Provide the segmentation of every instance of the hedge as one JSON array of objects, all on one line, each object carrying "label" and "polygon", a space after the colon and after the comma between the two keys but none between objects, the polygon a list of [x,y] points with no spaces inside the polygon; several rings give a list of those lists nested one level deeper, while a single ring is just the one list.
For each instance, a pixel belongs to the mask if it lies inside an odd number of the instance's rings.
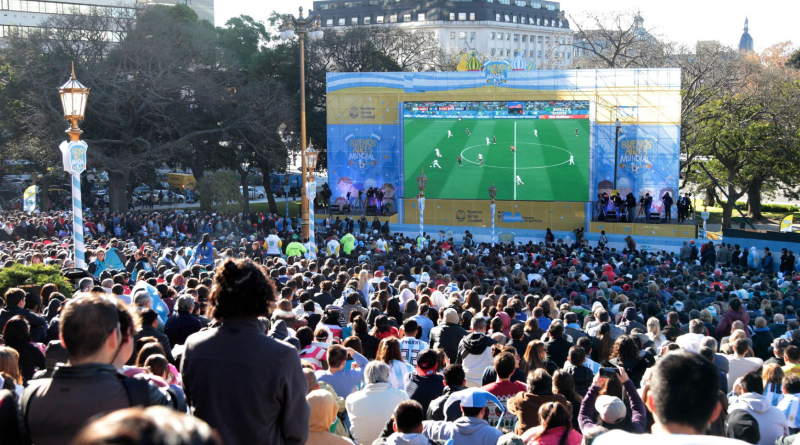
[{"label": "hedge", "polygon": [[[762,212],[785,213],[792,213],[800,211],[800,210],[797,206],[789,204],[783,204],[765,203],[761,205]],[[740,209],[745,210],[747,207],[747,202],[737,201],[736,204]],[[727,201],[722,201],[723,205],[727,204]]]},{"label": "hedge", "polygon": [[70,281],[61,274],[61,270],[57,267],[53,266],[35,265],[27,266],[20,264],[14,264],[13,266],[0,269],[0,294],[4,294],[9,288],[18,287],[24,285],[37,285],[42,286],[49,283],[53,283],[57,286],[60,293],[69,298],[73,295],[74,289]]}]

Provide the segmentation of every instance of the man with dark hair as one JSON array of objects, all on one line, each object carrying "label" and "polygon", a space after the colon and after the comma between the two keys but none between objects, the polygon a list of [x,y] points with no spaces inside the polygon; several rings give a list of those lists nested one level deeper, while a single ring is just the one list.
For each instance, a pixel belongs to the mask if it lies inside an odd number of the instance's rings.
[{"label": "man with dark hair", "polygon": [[524,324],[516,324],[511,327],[510,331],[511,339],[506,345],[513,347],[517,351],[520,356],[524,355],[525,350],[526,351],[528,343],[525,338],[524,333]]},{"label": "man with dark hair", "polygon": [[[156,311],[150,308],[147,308],[139,312],[141,320],[142,326],[141,330],[134,335],[134,344],[138,343],[140,339],[147,337],[155,337],[165,350],[167,360],[171,363],[175,364],[175,360],[173,356],[169,338],[163,333],[159,332],[157,328],[158,324],[158,315]],[[139,351],[137,347],[132,356],[132,361],[127,362],[132,365],[138,355]]]},{"label": "man with dark hair", "polygon": [[749,344],[746,339],[740,338],[735,342],[734,349],[734,355],[728,357],[729,366],[728,377],[728,391],[733,390],[734,386],[733,385],[738,378],[761,367],[763,363],[761,359],[754,357],[746,357],[749,348]]},{"label": "man with dark hair", "polygon": [[733,390],[738,397],[728,408],[728,412],[732,413],[738,410],[743,410],[755,418],[759,426],[760,444],[774,444],[779,437],[789,435],[789,425],[783,412],[774,406],[763,396],[764,388],[761,372],[756,371],[740,376]]},{"label": "man with dark hair", "polygon": [[793,345],[789,345],[784,351],[784,359],[786,364],[782,368],[785,374],[800,374],[800,348]]},{"label": "man with dark hair", "polygon": [[673,311],[667,314],[667,326],[665,326],[661,333],[668,341],[675,342],[676,340],[682,333],[680,329],[678,313]]},{"label": "man with dark hair", "polygon": [[454,444],[487,445],[496,445],[498,440],[503,434],[499,429],[491,427],[485,419],[487,415],[487,404],[492,403],[496,406],[491,409],[502,409],[501,404],[493,394],[479,388],[469,388],[450,395],[446,404],[453,403],[457,400],[461,402],[461,408],[463,416],[453,422],[433,421],[423,421],[423,434],[429,439],[437,441],[447,441],[452,439]]},{"label": "man with dark hair", "polygon": [[435,445],[439,443],[432,441],[423,435],[423,422],[425,419],[425,413],[420,404],[414,400],[408,400],[398,404],[394,411],[391,422],[391,434],[380,438],[371,444],[374,445],[383,445],[387,444],[398,445]]},{"label": "man with dark hair", "polygon": [[4,293],[5,307],[0,312],[0,332],[2,332],[3,328],[8,321],[15,316],[19,315],[25,318],[29,323],[32,339],[32,341],[39,342],[44,342],[45,338],[44,336],[46,329],[46,322],[45,318],[35,314],[25,307],[26,293],[23,289],[17,288],[10,288]]},{"label": "man with dark hair", "polygon": [[[261,266],[247,259],[227,259],[217,267],[209,300],[209,315],[219,323],[217,327],[193,334],[187,339],[181,365],[184,389],[193,409],[193,413],[218,431],[226,444],[275,444],[299,445],[306,442],[309,434],[310,407],[306,399],[308,384],[301,367],[297,349],[291,345],[267,336],[258,317],[269,317],[271,306],[275,299],[275,284],[266,275]],[[367,364],[362,356],[361,369]]]},{"label": "man with dark hair", "polygon": [[428,344],[425,342],[416,338],[419,328],[416,320],[410,318],[403,321],[403,331],[404,335],[400,342],[401,355],[402,355],[405,362],[413,366],[417,366],[417,358],[421,351],[428,349]]},{"label": "man with dark hair", "polygon": [[[494,368],[497,374],[497,381],[486,385],[481,388],[496,396],[503,406],[503,411],[506,411],[507,401],[518,393],[526,391],[526,386],[521,382],[512,382],[511,378],[516,368],[516,361],[514,355],[509,352],[503,352],[494,357]],[[513,415],[508,414],[503,417],[501,428],[510,429],[515,423],[515,419]],[[491,426],[498,426],[499,417],[494,409],[488,413],[487,420]]]},{"label": "man with dark hair", "polygon": [[[740,442],[718,437],[704,436],[710,423],[718,419],[722,409],[718,394],[718,376],[715,365],[699,355],[686,351],[674,351],[666,354],[657,362],[650,379],[650,391],[648,395],[647,405],[654,418],[653,435],[671,435],[668,442],[672,444],[739,444]],[[646,443],[653,439],[647,435],[633,434],[619,430],[614,430],[598,437],[593,441],[593,445],[629,445]]]},{"label": "man with dark hair", "polygon": [[575,346],[569,349],[568,361],[563,368],[564,372],[571,375],[575,383],[576,389],[581,396],[584,397],[592,384],[594,373],[588,367],[584,366],[587,354],[583,348],[579,346]]},{"label": "man with dark hair", "polygon": [[427,420],[448,421],[453,421],[461,416],[461,409],[460,402],[456,401],[449,406],[446,410],[444,405],[451,394],[466,389],[465,374],[463,368],[459,365],[448,365],[443,372],[444,382],[446,386],[441,397],[439,397],[431,402],[427,411]]},{"label": "man with dark hair", "polygon": [[564,331],[565,334],[572,338],[573,342],[577,342],[581,338],[589,336],[583,331],[578,323],[578,315],[573,312],[567,312],[564,317],[564,322],[566,323]]},{"label": "man with dark hair", "polygon": [[[468,333],[460,324],[460,318],[458,312],[452,308],[445,309],[440,312],[441,316],[439,325],[430,329],[430,340],[429,344],[431,349],[443,349],[451,363],[461,363],[461,358],[459,357],[460,347],[460,342]],[[415,319],[420,323],[421,316],[419,314]],[[422,311],[422,307],[427,305],[422,304],[419,310]],[[420,326],[425,326],[421,323]]]},{"label": "man with dark hair", "polygon": [[470,334],[464,337],[460,342],[458,348],[458,359],[455,363],[462,364],[466,373],[467,383],[467,387],[481,387],[483,371],[493,364],[491,346],[497,342],[485,334],[487,326],[486,319],[480,317],[476,317],[471,320]]},{"label": "man with dark hair", "polygon": [[792,434],[796,434],[800,429],[800,376],[793,374],[785,375],[782,381],[782,385],[783,399],[778,403],[777,408],[784,413],[789,425]]},{"label": "man with dark hair", "polygon": [[[333,344],[328,350],[327,355],[329,369],[326,371],[317,371],[316,375],[319,382],[329,383],[339,397],[347,398],[364,378],[364,371],[369,361],[367,358],[350,348],[346,348],[340,345]],[[358,366],[358,369],[344,369],[349,354]]]},{"label": "man with dark hair", "polygon": [[430,310],[430,306],[426,303],[422,303],[419,307],[416,315],[410,318],[415,320],[422,331],[422,335],[421,338],[426,341],[432,338],[430,336],[431,331],[434,327],[433,321],[428,317],[428,311]]},{"label": "man with dark hair", "polygon": [[56,368],[51,378],[32,380],[22,396],[20,403],[31,442],[40,445],[60,444],[69,443],[83,425],[91,418],[98,414],[126,408],[135,405],[169,405],[178,409],[186,409],[180,396],[159,389],[152,381],[127,378],[118,372],[113,363],[123,346],[117,306],[104,296],[94,294],[77,297],[66,303],[60,314],[60,339],[69,356],[69,365],[62,365]]},{"label": "man with dark hair", "polygon": [[546,360],[553,361],[560,368],[562,368],[567,360],[568,353],[573,344],[563,338],[564,328],[563,322],[560,320],[556,320],[552,322],[547,331],[547,337],[545,341]]}]

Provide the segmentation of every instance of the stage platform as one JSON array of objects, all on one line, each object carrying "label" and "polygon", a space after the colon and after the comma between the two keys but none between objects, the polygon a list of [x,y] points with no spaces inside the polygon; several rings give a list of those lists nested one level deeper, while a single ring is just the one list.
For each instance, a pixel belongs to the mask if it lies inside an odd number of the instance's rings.
[{"label": "stage platform", "polygon": [[599,233],[604,230],[608,234],[642,236],[670,237],[677,238],[697,238],[698,234],[698,226],[687,223],[676,224],[660,223],[657,224],[620,222],[612,221],[591,221],[589,231],[593,233]]}]

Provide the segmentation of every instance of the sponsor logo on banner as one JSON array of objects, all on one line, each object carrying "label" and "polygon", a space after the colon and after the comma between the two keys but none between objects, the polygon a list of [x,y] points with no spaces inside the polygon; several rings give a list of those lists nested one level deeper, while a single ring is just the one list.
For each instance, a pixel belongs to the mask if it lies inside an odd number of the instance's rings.
[{"label": "sponsor logo on banner", "polygon": [[499,237],[500,242],[507,243],[513,243],[515,238],[515,234],[513,233],[501,233],[500,232]]},{"label": "sponsor logo on banner", "polygon": [[29,213],[34,211],[36,208],[36,195],[38,190],[37,186],[34,185],[29,187],[25,190],[23,195],[24,203],[24,211]]},{"label": "sponsor logo on banner", "polygon": [[344,137],[349,149],[348,158],[348,165],[357,167],[361,169],[365,169],[369,166],[377,166],[377,147],[380,140],[380,136],[374,133],[368,136],[357,136],[352,133]]},{"label": "sponsor logo on banner", "polygon": [[517,222],[521,223],[524,222],[523,218],[520,213],[521,212],[502,212],[501,215],[501,221],[505,223],[513,223]]},{"label": "sponsor logo on banner", "polygon": [[68,147],[72,172],[78,175],[84,172],[86,168],[86,154],[88,146],[85,141],[71,141]]},{"label": "sponsor logo on banner", "polygon": [[508,61],[499,61],[497,62],[490,62],[485,64],[484,72],[485,72],[487,83],[497,85],[506,84],[509,67]]},{"label": "sponsor logo on banner", "polygon": [[462,222],[463,222],[466,220],[467,216],[466,212],[462,210],[458,210],[456,213],[456,217],[457,221]]}]

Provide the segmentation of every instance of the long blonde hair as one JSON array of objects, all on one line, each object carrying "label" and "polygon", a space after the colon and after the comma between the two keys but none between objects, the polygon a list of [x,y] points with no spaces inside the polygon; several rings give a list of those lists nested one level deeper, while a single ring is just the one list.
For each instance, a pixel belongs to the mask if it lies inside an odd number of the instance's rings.
[{"label": "long blonde hair", "polygon": [[15,349],[5,346],[0,346],[0,372],[4,373],[13,379],[19,385],[23,384],[23,380],[19,368],[19,354]]},{"label": "long blonde hair", "polygon": [[367,270],[363,269],[359,272],[358,279],[358,289],[363,290],[364,284],[368,282],[369,278],[369,274]]}]

